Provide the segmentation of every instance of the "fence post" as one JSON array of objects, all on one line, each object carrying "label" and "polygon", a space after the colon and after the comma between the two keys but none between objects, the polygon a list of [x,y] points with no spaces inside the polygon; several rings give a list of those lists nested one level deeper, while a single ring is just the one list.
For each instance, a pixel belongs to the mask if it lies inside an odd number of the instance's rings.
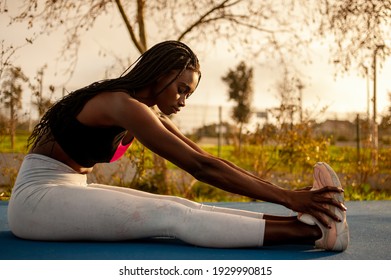
[{"label": "fence post", "polygon": [[221,146],[222,130],[222,106],[219,106],[218,109],[219,113],[218,115],[219,119],[218,132],[218,157],[221,157]]},{"label": "fence post", "polygon": [[359,163],[361,159],[360,152],[361,145],[360,144],[360,119],[359,114],[357,114],[356,119],[356,133],[357,137],[356,135],[357,143],[357,162]]}]

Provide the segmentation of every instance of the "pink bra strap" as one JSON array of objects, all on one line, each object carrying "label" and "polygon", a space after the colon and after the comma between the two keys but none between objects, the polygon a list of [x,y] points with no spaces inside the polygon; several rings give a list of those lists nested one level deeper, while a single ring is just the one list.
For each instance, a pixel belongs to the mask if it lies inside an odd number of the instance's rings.
[{"label": "pink bra strap", "polygon": [[111,162],[113,162],[117,160],[123,156],[127,150],[129,146],[133,143],[133,139],[131,142],[126,145],[122,145],[122,142],[120,142],[115,153],[110,161]]}]

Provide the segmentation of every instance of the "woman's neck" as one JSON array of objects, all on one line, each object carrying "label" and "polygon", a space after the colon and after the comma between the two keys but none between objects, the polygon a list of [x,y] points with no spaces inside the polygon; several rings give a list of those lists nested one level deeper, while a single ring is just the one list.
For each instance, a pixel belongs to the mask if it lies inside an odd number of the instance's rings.
[{"label": "woman's neck", "polygon": [[152,91],[150,88],[146,88],[138,91],[133,95],[134,98],[140,102],[148,106],[149,107],[156,105],[156,103],[155,98],[151,97],[152,95]]}]

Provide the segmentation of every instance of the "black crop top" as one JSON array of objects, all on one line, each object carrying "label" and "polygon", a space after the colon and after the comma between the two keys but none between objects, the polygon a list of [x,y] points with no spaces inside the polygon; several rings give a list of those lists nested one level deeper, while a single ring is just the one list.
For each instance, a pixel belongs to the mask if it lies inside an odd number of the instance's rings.
[{"label": "black crop top", "polygon": [[84,167],[92,167],[97,163],[110,162],[126,133],[124,128],[115,126],[111,127],[94,127],[85,125],[81,123],[75,118],[72,117],[64,122],[62,126],[56,128],[52,127],[51,130],[54,137],[57,142],[61,147],[75,162]]}]

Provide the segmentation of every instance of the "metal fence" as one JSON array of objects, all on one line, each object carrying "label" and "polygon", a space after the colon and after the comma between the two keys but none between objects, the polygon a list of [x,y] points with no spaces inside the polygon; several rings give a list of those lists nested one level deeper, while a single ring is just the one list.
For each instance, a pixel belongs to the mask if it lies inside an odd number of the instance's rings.
[{"label": "metal fence", "polygon": [[[183,133],[192,133],[197,129],[206,125],[217,124],[220,122],[227,122],[231,124],[235,124],[231,116],[233,106],[203,105],[195,105],[188,105],[178,114],[173,116],[172,120]],[[271,112],[272,108],[253,108],[254,112],[247,127],[250,131],[258,125],[262,125],[266,122],[274,122]],[[345,120],[354,122],[357,116],[356,112],[337,113],[335,112],[326,112],[316,119],[317,122],[322,122],[328,119],[337,120]],[[362,113],[363,118],[366,113]]]}]

